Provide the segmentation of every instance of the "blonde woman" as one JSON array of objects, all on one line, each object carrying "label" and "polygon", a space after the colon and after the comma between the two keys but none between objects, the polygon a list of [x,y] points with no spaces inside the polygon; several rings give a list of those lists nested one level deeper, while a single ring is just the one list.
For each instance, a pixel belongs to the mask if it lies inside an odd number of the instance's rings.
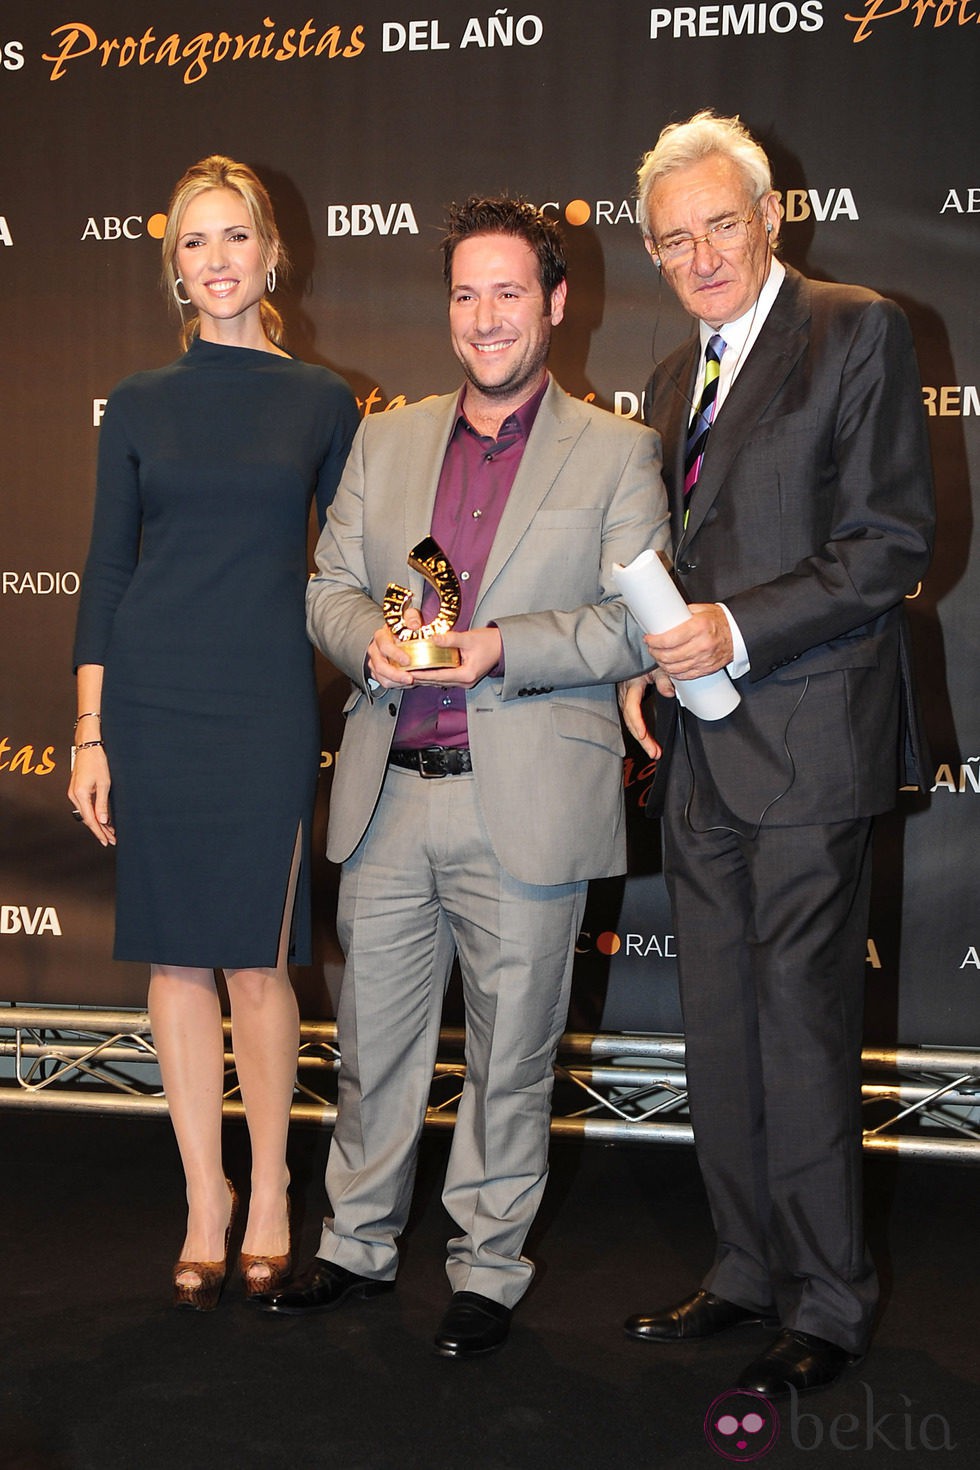
[{"label": "blonde woman", "polygon": [[223,971],[230,1000],[234,1049],[252,1152],[250,1200],[240,1262],[247,1296],[271,1289],[290,1263],[286,1138],[297,1056],[298,1012],[286,962],[310,963],[308,844],[319,748],[317,699],[304,615],[309,507],[315,498],[321,523],[338,481],[357,421],[356,405],[345,382],[326,368],[302,364],[284,351],[282,319],[269,300],[286,261],[267,191],[250,168],[215,155],[189,169],[173,191],[163,243],[164,284],[183,314],[182,354],[173,364],[124,379],[109,398],[101,431],[94,525],[80,602],[75,648],[78,698],[76,758],[68,796],[76,813],[103,846],[117,850],[116,959],[148,963],[151,1024],[187,1186],[187,1229],[173,1277],[175,1305],[204,1311],[216,1306],[226,1279],[228,1241],[238,1200],[222,1166],[223,1035],[214,970]]}]

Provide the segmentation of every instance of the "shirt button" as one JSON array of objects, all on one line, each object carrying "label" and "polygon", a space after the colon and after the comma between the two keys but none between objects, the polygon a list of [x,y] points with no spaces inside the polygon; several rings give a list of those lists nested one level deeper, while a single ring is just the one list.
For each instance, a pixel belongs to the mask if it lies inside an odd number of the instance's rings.
[{"label": "shirt button", "polygon": [[452,706],[452,700],[451,696],[445,696],[442,701],[442,706],[448,708]]},{"label": "shirt button", "polygon": [[483,513],[481,509],[477,508],[472,513],[472,518],[477,519],[481,518]]},{"label": "shirt button", "polygon": [[460,574],[460,580],[465,581],[469,580],[471,574],[467,571],[462,571]]}]

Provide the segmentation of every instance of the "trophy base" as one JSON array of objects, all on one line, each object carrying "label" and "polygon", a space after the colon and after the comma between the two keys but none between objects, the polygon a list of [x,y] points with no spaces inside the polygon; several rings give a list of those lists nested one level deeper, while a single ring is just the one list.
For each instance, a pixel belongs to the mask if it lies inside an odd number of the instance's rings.
[{"label": "trophy base", "polygon": [[404,642],[401,647],[408,657],[410,669],[421,670],[457,667],[461,665],[461,656],[458,648],[437,646],[424,638]]}]

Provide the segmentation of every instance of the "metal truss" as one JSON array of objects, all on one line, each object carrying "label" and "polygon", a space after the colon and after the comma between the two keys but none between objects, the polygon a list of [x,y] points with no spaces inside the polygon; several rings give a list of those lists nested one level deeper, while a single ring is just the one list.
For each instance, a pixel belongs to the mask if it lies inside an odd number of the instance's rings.
[{"label": "metal truss", "polygon": [[[49,1108],[66,1111],[165,1116],[168,1108],[159,1083],[148,1013],[144,1011],[0,1006],[0,1058],[12,1059],[12,1081],[0,1081],[0,1107]],[[614,1143],[694,1143],[687,1105],[683,1037],[670,1035],[567,1033],[558,1052],[551,1135]],[[863,1054],[864,1148],[868,1151],[980,1165],[980,1052],[953,1048],[868,1048]],[[336,1079],[340,1062],[334,1022],[302,1022],[297,1088],[292,1109],[293,1121],[330,1127],[336,1118]],[[465,1077],[464,1034],[459,1028],[443,1029],[426,1120],[427,1127],[451,1129]],[[226,1020],[224,1112],[228,1117],[244,1117],[230,1044],[230,1023]]]}]

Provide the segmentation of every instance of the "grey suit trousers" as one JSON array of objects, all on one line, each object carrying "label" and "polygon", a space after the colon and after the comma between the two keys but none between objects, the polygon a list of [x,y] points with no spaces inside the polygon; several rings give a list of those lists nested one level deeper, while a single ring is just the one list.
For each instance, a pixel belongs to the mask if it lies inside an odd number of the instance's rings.
[{"label": "grey suit trousers", "polygon": [[442,1004],[455,953],[459,954],[465,1008],[467,1073],[458,1109],[442,1200],[461,1233],[449,1243],[447,1271],[453,1291],[470,1290],[512,1307],[529,1286],[534,1266],[521,1252],[546,1183],[554,1057],[566,1020],[575,947],[584,909],[587,883],[539,886],[520,883],[502,869],[493,853],[481,814],[477,778],[471,774],[427,780],[410,771],[389,767],[376,812],[363,839],[342,869],[337,930],[347,958],[337,1017],[341,1057],[338,1118],[327,1163],[326,1184],[333,1215],[326,1220],[318,1254],[358,1274],[390,1280],[397,1270],[397,1241],[409,1212],[417,1153],[437,1050]]}]

